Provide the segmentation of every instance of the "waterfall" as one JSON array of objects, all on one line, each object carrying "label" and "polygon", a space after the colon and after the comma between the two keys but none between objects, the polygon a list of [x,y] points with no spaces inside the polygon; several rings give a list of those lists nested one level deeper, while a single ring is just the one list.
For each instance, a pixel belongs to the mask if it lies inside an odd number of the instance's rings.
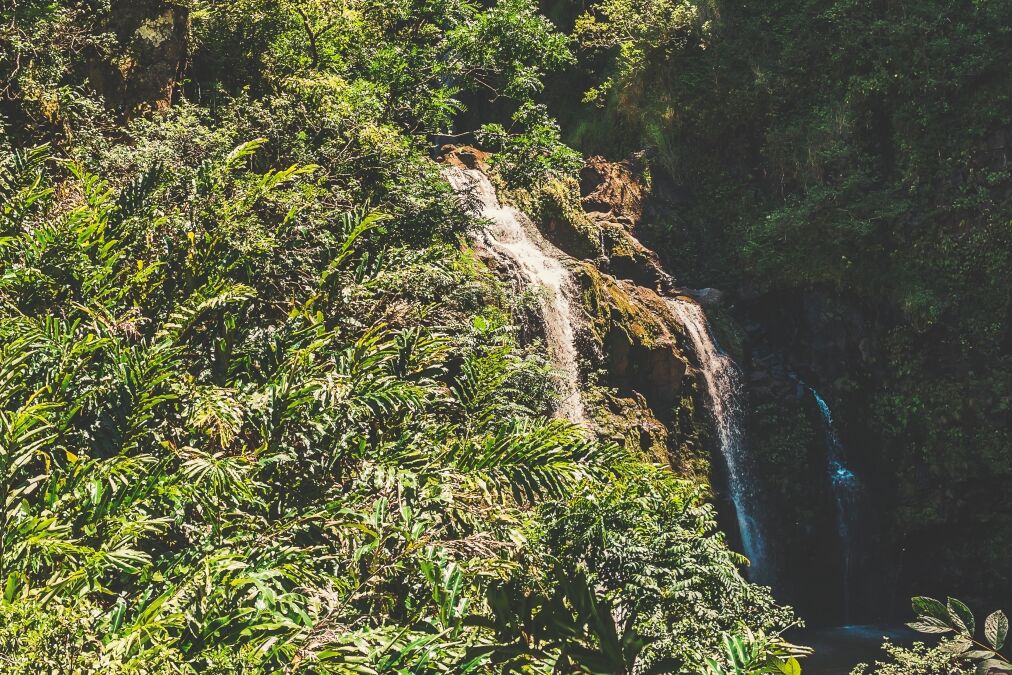
[{"label": "waterfall", "polygon": [[765,542],[759,520],[760,510],[744,441],[743,424],[742,383],[738,369],[732,360],[717,344],[703,310],[696,302],[684,297],[674,297],[667,300],[674,315],[685,328],[693,343],[702,373],[706,382],[715,424],[727,470],[729,491],[735,509],[744,553],[751,561],[748,577],[754,582],[772,583],[772,575],[766,560]]},{"label": "waterfall", "polygon": [[561,396],[557,414],[575,423],[583,422],[585,417],[580,390],[578,354],[575,344],[574,326],[577,322],[570,296],[574,285],[571,274],[560,261],[564,255],[544,238],[526,216],[514,208],[500,204],[495,189],[486,175],[479,170],[448,167],[443,170],[446,178],[459,193],[477,197],[480,216],[492,224],[477,235],[475,245],[481,254],[496,260],[512,271],[526,288],[541,289],[540,307],[545,329],[548,352],[559,373]]},{"label": "waterfall", "polygon": [[826,437],[827,451],[827,468],[835,502],[837,531],[842,553],[842,585],[844,620],[849,619],[851,588],[851,558],[854,552],[855,523],[862,489],[861,484],[854,472],[847,466],[844,446],[835,425],[831,410],[826,402],[814,388],[808,387],[822,415]]},{"label": "waterfall", "polygon": [[[521,212],[499,202],[495,189],[486,175],[479,170],[446,167],[443,174],[459,194],[475,200],[479,215],[491,225],[477,234],[474,243],[480,254],[497,262],[525,287],[541,289],[540,308],[545,327],[548,352],[559,373],[562,397],[557,414],[578,423],[586,420],[580,393],[578,354],[575,344],[574,328],[580,320],[571,296],[574,285],[571,274],[563,264],[564,254],[544,238],[533,223]],[[684,326],[692,341],[707,385],[714,420],[727,470],[729,491],[734,506],[744,553],[751,563],[748,575],[751,580],[768,584],[772,582],[772,574],[766,558],[765,541],[759,520],[759,502],[744,441],[741,376],[734,362],[717,344],[702,308],[688,297],[666,298],[672,314]],[[661,272],[663,281],[674,284]]]}]

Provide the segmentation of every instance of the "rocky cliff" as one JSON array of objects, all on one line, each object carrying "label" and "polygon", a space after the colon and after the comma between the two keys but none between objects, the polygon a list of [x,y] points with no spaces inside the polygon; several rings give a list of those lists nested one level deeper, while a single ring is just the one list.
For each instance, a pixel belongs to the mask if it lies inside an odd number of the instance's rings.
[{"label": "rocky cliff", "polygon": [[[563,261],[577,282],[577,293],[582,316],[577,340],[583,364],[583,387],[590,419],[600,435],[655,460],[668,463],[683,474],[710,479],[708,427],[704,394],[692,366],[692,345],[667,306],[663,296],[678,293],[673,279],[665,272],[655,254],[638,241],[634,232],[642,216],[642,198],[646,190],[644,178],[633,161],[614,163],[592,157],[581,172],[579,180],[554,180],[532,191],[510,191],[500,186],[500,198],[532,216],[544,236],[565,255]],[[486,154],[474,148],[446,146],[441,153],[441,161],[452,166],[489,172]]]}]

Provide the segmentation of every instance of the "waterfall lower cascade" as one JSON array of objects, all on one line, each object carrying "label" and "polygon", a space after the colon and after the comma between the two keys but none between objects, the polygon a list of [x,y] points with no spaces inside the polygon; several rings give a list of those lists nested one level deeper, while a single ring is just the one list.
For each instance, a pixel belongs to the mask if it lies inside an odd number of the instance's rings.
[{"label": "waterfall lower cascade", "polygon": [[851,559],[855,546],[855,528],[862,489],[861,483],[853,471],[847,466],[844,446],[835,425],[831,410],[826,402],[814,388],[808,387],[822,415],[827,443],[827,466],[835,503],[836,513],[837,531],[842,553],[842,586],[844,617],[846,621],[849,617],[849,605],[851,593]]},{"label": "waterfall lower cascade", "polygon": [[473,192],[479,203],[481,217],[491,222],[491,226],[480,233],[474,242],[480,253],[496,259],[512,270],[527,288],[540,288],[543,292],[540,304],[549,354],[559,373],[560,378],[561,398],[557,414],[575,423],[584,422],[585,416],[580,390],[578,352],[575,345],[574,326],[577,320],[570,297],[574,285],[571,274],[561,262],[564,255],[544,238],[526,216],[514,208],[500,204],[494,187],[487,176],[479,170],[446,167],[443,175],[461,195]]},{"label": "waterfall lower cascade", "polygon": [[693,343],[702,373],[706,382],[722,453],[726,464],[729,490],[736,513],[744,555],[751,561],[748,575],[751,581],[768,584],[773,581],[766,555],[765,541],[760,522],[760,509],[744,440],[741,376],[734,362],[717,344],[703,310],[698,303],[687,298],[679,296],[667,299],[673,313],[685,328]]}]

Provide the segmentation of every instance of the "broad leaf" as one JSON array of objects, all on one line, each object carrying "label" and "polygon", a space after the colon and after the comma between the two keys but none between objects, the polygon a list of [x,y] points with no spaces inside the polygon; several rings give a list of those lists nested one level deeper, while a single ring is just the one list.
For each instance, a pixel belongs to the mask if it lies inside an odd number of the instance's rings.
[{"label": "broad leaf", "polygon": [[997,670],[1001,672],[1007,672],[1011,666],[1008,662],[1000,659],[988,659],[978,664],[977,671],[978,675],[988,675],[993,670]]},{"label": "broad leaf", "polygon": [[973,648],[973,641],[964,637],[958,637],[950,641],[944,642],[940,645],[941,649],[947,652],[955,654],[962,654]]},{"label": "broad leaf", "polygon": [[911,622],[906,624],[907,626],[916,631],[931,634],[942,634],[953,631],[953,629],[947,626],[940,626],[935,623],[930,623],[926,621],[920,621],[916,622]]},{"label": "broad leaf", "polygon": [[800,664],[796,658],[792,657],[785,663],[777,665],[783,675],[801,675],[802,671]]},{"label": "broad leaf", "polygon": [[989,659],[995,657],[996,653],[991,650],[974,650],[963,653],[962,657],[969,659]]},{"label": "broad leaf", "polygon": [[1008,619],[1004,613],[999,610],[988,616],[985,622],[984,629],[985,636],[988,641],[995,650],[1000,650],[1003,646],[1007,636],[1009,624]]},{"label": "broad leaf", "polygon": [[972,636],[975,631],[975,620],[973,615],[969,608],[963,603],[957,599],[949,597],[947,603],[948,613],[955,626],[959,628],[962,633],[968,636]]},{"label": "broad leaf", "polygon": [[930,597],[919,596],[912,598],[912,609],[917,617],[932,617],[948,624],[949,616],[945,606],[939,601]]}]

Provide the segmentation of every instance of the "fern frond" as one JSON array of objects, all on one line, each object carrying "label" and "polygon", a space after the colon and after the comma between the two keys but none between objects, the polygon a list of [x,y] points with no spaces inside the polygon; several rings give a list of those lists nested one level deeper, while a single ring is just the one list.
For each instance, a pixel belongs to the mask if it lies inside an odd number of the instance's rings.
[{"label": "fern frond", "polygon": [[9,153],[6,157],[0,158],[0,235],[20,233],[26,217],[52,194],[52,189],[44,185],[44,165],[51,158],[49,145],[42,145],[24,150],[16,150]]},{"label": "fern frond", "polygon": [[211,281],[190,296],[184,303],[171,313],[156,335],[156,340],[178,343],[207,315],[230,306],[242,306],[257,295],[256,290],[244,284],[222,281]]},{"label": "fern frond", "polygon": [[160,163],[156,163],[132,180],[122,188],[115,201],[109,220],[110,226],[115,228],[130,218],[138,216],[147,205],[149,198],[163,175],[163,167]]}]

